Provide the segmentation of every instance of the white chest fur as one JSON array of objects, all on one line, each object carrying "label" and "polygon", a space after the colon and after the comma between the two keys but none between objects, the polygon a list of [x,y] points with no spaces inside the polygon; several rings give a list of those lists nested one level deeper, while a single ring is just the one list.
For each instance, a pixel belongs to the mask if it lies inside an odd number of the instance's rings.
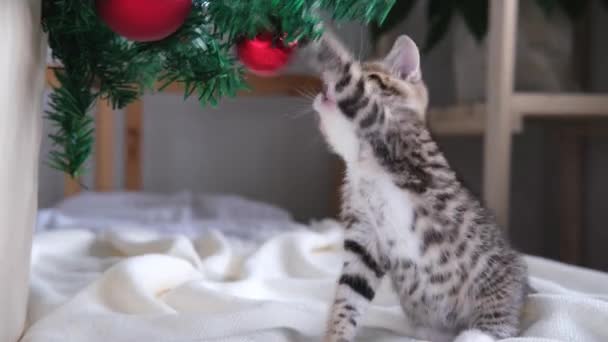
[{"label": "white chest fur", "polygon": [[414,220],[414,196],[402,189],[398,188],[386,173],[382,171],[378,165],[373,165],[371,161],[350,164],[347,173],[347,181],[351,190],[350,205],[359,212],[366,216],[377,239],[380,249],[386,252],[390,258],[406,258],[414,260],[419,259],[420,239],[416,236],[411,228]]}]

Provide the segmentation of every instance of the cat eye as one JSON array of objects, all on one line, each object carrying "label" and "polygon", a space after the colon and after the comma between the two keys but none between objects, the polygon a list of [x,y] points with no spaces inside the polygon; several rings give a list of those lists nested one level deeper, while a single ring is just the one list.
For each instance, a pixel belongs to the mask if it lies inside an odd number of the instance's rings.
[{"label": "cat eye", "polygon": [[379,76],[375,74],[372,74],[368,76],[368,79],[375,82],[380,88],[380,89],[384,91],[388,90],[388,87],[384,84],[382,80]]}]

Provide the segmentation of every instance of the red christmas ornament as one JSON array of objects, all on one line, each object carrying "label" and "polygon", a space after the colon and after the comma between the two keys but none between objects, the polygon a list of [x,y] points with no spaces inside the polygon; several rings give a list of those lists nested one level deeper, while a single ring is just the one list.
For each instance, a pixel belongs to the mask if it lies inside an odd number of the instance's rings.
[{"label": "red christmas ornament", "polygon": [[275,34],[269,33],[261,33],[253,39],[244,39],[237,44],[237,53],[240,60],[246,67],[254,73],[263,76],[271,76],[288,63],[297,45],[295,42],[286,44],[283,38],[277,38]]},{"label": "red christmas ornament", "polygon": [[130,40],[143,42],[156,41],[165,38],[178,30],[185,21],[192,8],[192,0],[96,0],[96,7],[98,14],[103,20],[113,31]]}]

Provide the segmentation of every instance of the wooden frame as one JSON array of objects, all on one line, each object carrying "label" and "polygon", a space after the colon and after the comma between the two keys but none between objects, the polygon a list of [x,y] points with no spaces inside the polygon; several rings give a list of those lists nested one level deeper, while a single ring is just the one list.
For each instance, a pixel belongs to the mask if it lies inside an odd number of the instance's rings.
[{"label": "wooden frame", "polygon": [[508,225],[509,208],[510,166],[512,138],[511,132],[520,127],[524,116],[565,117],[573,118],[587,116],[608,115],[608,94],[522,93],[514,91],[514,76],[516,40],[519,0],[490,0],[490,27],[488,41],[488,68],[487,101],[485,126],[484,173],[484,198],[486,203],[495,213],[499,221],[506,229]]},{"label": "wooden frame", "polygon": [[490,4],[490,25],[488,41],[487,109],[487,113],[485,126],[484,173],[483,191],[486,204],[493,209],[500,224],[508,227],[510,174],[511,136],[513,114],[511,101],[513,93],[518,5],[518,0],[492,0]]},{"label": "wooden frame", "polygon": [[142,138],[143,134],[142,129],[142,124],[144,107],[143,100],[140,99],[127,107],[125,111],[125,138],[126,138],[124,150],[125,180],[125,189],[131,191],[138,191],[142,189],[143,182],[142,177]]}]

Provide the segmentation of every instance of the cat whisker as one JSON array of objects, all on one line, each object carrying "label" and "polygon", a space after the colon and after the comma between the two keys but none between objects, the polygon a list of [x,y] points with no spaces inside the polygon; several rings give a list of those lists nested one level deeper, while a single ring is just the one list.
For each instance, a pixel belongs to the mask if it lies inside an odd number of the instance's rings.
[{"label": "cat whisker", "polygon": [[293,114],[291,117],[293,119],[298,119],[305,116],[314,114],[314,110],[310,109],[308,110],[302,111],[298,113]]},{"label": "cat whisker", "polygon": [[[362,54],[363,50],[364,39],[360,39],[359,45],[358,58],[357,58],[360,62]],[[363,26],[360,27],[360,32],[359,37],[364,37],[363,32]]]},{"label": "cat whisker", "polygon": [[315,111],[311,108],[304,108],[294,112],[288,113],[283,114],[283,116],[288,118],[291,119],[298,119],[307,115],[315,113],[313,112]]},{"label": "cat whisker", "polygon": [[308,94],[305,89],[301,88],[297,88],[295,89],[298,94],[306,98],[309,96],[309,92]]},{"label": "cat whisker", "polygon": [[296,102],[303,105],[310,106],[312,101],[314,100],[309,97],[309,95],[301,95],[301,97],[296,98],[295,101]]},{"label": "cat whisker", "polygon": [[303,97],[309,100],[314,100],[314,99],[316,96],[317,95],[312,93],[314,92],[310,89],[296,88],[296,91]]},{"label": "cat whisker", "polygon": [[290,111],[294,110],[298,112],[307,110],[311,110],[311,105],[310,101],[299,101],[292,104],[294,105],[288,110]]}]

